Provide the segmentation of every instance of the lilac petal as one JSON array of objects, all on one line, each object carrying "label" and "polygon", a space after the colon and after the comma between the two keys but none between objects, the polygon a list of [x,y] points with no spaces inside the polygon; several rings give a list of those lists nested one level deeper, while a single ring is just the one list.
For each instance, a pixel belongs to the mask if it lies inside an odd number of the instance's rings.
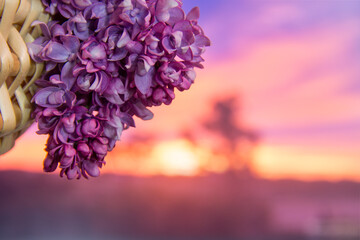
[{"label": "lilac petal", "polygon": [[43,116],[46,117],[61,116],[65,113],[66,109],[63,111],[62,112],[60,111],[55,108],[49,107],[48,107],[44,109],[43,112]]},{"label": "lilac petal", "polygon": [[76,12],[74,8],[72,6],[64,4],[59,4],[58,7],[58,9],[60,13],[63,17],[68,18],[68,19],[74,16]]},{"label": "lilac petal", "polygon": [[94,177],[98,177],[100,175],[100,171],[98,165],[93,161],[85,160],[84,162],[83,160],[83,165],[85,170],[90,176]]},{"label": "lilac petal", "polygon": [[56,62],[63,63],[61,62],[66,62],[70,54],[70,52],[62,45],[56,42],[50,42],[47,46],[46,57],[47,57],[53,61]]},{"label": "lilac petal", "polygon": [[86,19],[85,18],[82,13],[83,12],[80,12],[78,13],[73,17],[71,19],[72,22],[79,23],[87,23]]},{"label": "lilac petal", "polygon": [[107,146],[108,140],[105,138],[98,137],[91,142],[91,146],[94,152],[101,155],[106,155],[107,151]]},{"label": "lilac petal", "polygon": [[107,14],[106,7],[105,3],[99,2],[97,3],[95,3],[92,7],[91,19],[98,18],[98,19],[106,16]]},{"label": "lilac petal", "polygon": [[175,7],[177,8],[173,8],[169,10],[170,18],[166,21],[169,25],[173,25],[180,21],[185,19],[185,14],[183,10],[179,7]]},{"label": "lilac petal", "polygon": [[66,35],[65,34],[65,31],[63,27],[61,25],[57,24],[55,24],[55,25],[51,27],[51,33],[53,37],[62,36]]},{"label": "lilac petal", "polygon": [[120,139],[122,132],[123,129],[122,126],[117,128],[113,127],[109,126],[111,125],[106,124],[104,127],[104,133],[103,131],[104,136],[108,137],[110,139],[120,140]]},{"label": "lilac petal", "polygon": [[60,166],[61,168],[65,168],[70,167],[70,166],[73,162],[74,161],[74,157],[69,157],[63,156],[60,161]]},{"label": "lilac petal", "polygon": [[62,85],[62,81],[60,79],[60,75],[58,74],[53,74],[55,75],[51,75],[49,78],[50,82],[55,85]]},{"label": "lilac petal", "polygon": [[69,167],[72,163],[74,160],[74,156],[76,155],[76,151],[72,146],[68,145],[64,145],[64,153],[60,161],[60,166],[63,167]]},{"label": "lilac petal", "polygon": [[153,99],[157,104],[161,104],[162,103],[164,98],[166,97],[166,93],[162,90],[164,89],[158,88],[155,90],[154,91],[152,95]]},{"label": "lilac petal", "polygon": [[148,8],[146,1],[147,0],[137,0],[136,3],[140,5],[144,8]]},{"label": "lilac petal", "polygon": [[89,89],[91,90],[95,90],[95,91],[100,93],[101,94],[105,91],[108,85],[110,80],[107,74],[103,71],[100,71],[95,73],[96,76],[94,82],[90,87]]},{"label": "lilac petal", "polygon": [[81,10],[91,5],[92,4],[91,0],[71,0],[72,5],[77,8]]},{"label": "lilac petal", "polygon": [[167,22],[169,19],[170,18],[169,9],[177,7],[180,4],[175,0],[159,0],[157,1],[156,10],[156,14],[155,12],[157,19],[161,22]]},{"label": "lilac petal", "polygon": [[108,66],[108,62],[107,59],[102,59],[98,61],[93,64],[98,70],[106,70]]},{"label": "lilac petal", "polygon": [[105,93],[104,96],[108,101],[114,104],[120,105],[124,103],[124,102],[117,93],[113,94],[111,94]]},{"label": "lilac petal", "polygon": [[30,25],[33,26],[39,25],[42,32],[47,39],[50,39],[51,37],[50,31],[46,23],[36,20]]},{"label": "lilac petal", "polygon": [[45,66],[46,72],[49,72],[54,69],[57,65],[57,63],[53,62],[46,62],[46,68]]},{"label": "lilac petal", "polygon": [[92,61],[88,61],[88,63],[86,65],[86,71],[89,73],[94,73],[100,70],[95,67],[93,62]]},{"label": "lilac petal", "polygon": [[190,49],[189,47],[188,49],[185,53],[182,51],[181,50],[177,52],[178,57],[179,57],[184,60],[187,61],[191,61],[193,59],[193,55],[191,50]]},{"label": "lilac petal", "polygon": [[48,154],[44,161],[43,166],[44,164],[44,171],[47,172],[52,172],[56,170],[58,163]]},{"label": "lilac petal", "polygon": [[71,89],[75,82],[75,78],[72,72],[75,65],[75,63],[71,62],[66,62],[62,68],[61,73],[61,80],[65,83],[66,87],[67,90],[71,90]]},{"label": "lilac petal", "polygon": [[153,113],[144,106],[141,102],[136,102],[138,103],[133,104],[133,110],[136,116],[137,116],[143,120],[151,120],[153,117]]},{"label": "lilac petal", "polygon": [[73,168],[68,168],[65,173],[68,179],[68,180],[72,180],[73,179],[77,176],[78,176],[78,167],[76,166]]},{"label": "lilac petal", "polygon": [[164,37],[162,40],[162,45],[166,52],[169,54],[173,53],[173,52],[177,49],[173,47],[170,40],[170,37]]},{"label": "lilac petal", "polygon": [[73,75],[77,77],[78,76],[83,72],[85,72],[83,71],[87,69],[83,66],[78,64],[76,65],[75,65],[72,72],[73,72]]},{"label": "lilac petal", "polygon": [[195,8],[191,9],[189,13],[187,14],[186,19],[187,20],[192,21],[196,21],[198,20],[200,16],[200,12],[199,7],[193,7]]},{"label": "lilac petal", "polygon": [[99,36],[102,36],[101,40],[104,42],[108,42],[108,45],[110,49],[113,49],[115,45],[114,41],[117,39],[118,35],[118,34],[121,30],[122,29],[118,26],[112,25],[108,27],[107,27],[105,31],[99,33]]},{"label": "lilac petal", "polygon": [[96,137],[99,133],[100,127],[100,123],[95,119],[85,119],[87,120],[83,121],[81,128],[81,134],[85,137]]},{"label": "lilac petal", "polygon": [[190,21],[186,20],[178,22],[174,25],[173,29],[174,33],[176,31],[188,32],[192,32],[192,27]]},{"label": "lilac petal", "polygon": [[124,91],[128,91],[125,88],[125,87],[121,79],[119,78],[114,78],[113,80],[112,78],[111,87],[116,90],[117,93],[121,93],[122,94],[126,92]]},{"label": "lilac petal", "polygon": [[79,48],[80,48],[80,43],[79,39],[75,36],[71,35],[64,35],[66,36],[61,36],[61,40],[63,43],[64,47],[72,53],[77,53]]},{"label": "lilac petal", "polygon": [[106,54],[105,49],[103,45],[98,44],[98,45],[89,48],[89,52],[85,51],[84,52],[83,57],[88,58],[86,57],[96,60],[100,60],[106,58]]},{"label": "lilac petal", "polygon": [[197,35],[195,38],[195,44],[198,46],[204,46],[209,47],[211,44],[210,39],[207,37],[203,35]]},{"label": "lilac petal", "polygon": [[53,135],[55,140],[58,142],[60,141],[62,143],[67,144],[69,136],[69,133],[68,133],[58,124],[55,129]]},{"label": "lilac petal", "polygon": [[107,27],[109,23],[109,18],[106,16],[103,17],[98,20],[97,26],[95,32],[98,32]]},{"label": "lilac petal", "polygon": [[125,102],[120,98],[119,93],[124,93],[125,91],[125,87],[122,82],[121,79],[117,78],[114,78],[109,84],[109,86],[105,89],[104,93],[104,97],[109,101],[112,103],[119,105],[123,104]]},{"label": "lilac petal", "polygon": [[211,44],[211,43],[208,37],[207,37],[203,35],[197,35],[195,38],[195,45],[198,46],[210,46]]},{"label": "lilac petal", "polygon": [[159,11],[156,16],[159,21],[161,22],[165,22],[169,20],[170,16],[169,12],[162,11],[162,12]]},{"label": "lilac petal", "polygon": [[43,48],[44,47],[40,45],[33,42],[31,43],[27,43],[28,51],[31,58],[33,60],[36,62],[41,62],[43,61],[38,55],[41,51]]},{"label": "lilac petal", "polygon": [[129,70],[130,71],[134,71],[135,65],[137,61],[138,55],[134,53],[132,54],[131,55],[127,57],[127,62],[125,66],[125,68]]},{"label": "lilac petal", "polygon": [[88,145],[84,142],[80,142],[77,147],[77,151],[80,153],[82,154],[80,155],[87,156],[91,153],[91,151]]},{"label": "lilac petal", "polygon": [[190,80],[194,81],[196,77],[196,72],[192,69],[190,69],[186,71],[185,76]]},{"label": "lilac petal", "polygon": [[166,101],[165,104],[167,104],[167,105],[171,103],[171,100],[173,100],[175,98],[175,94],[173,90],[174,89],[166,88],[165,89],[166,94],[167,93],[170,98],[171,99],[170,102],[166,103]]},{"label": "lilac petal", "polygon": [[88,74],[86,75],[81,75],[78,77],[76,82],[78,87],[82,90],[86,92],[90,90],[89,89],[91,85],[91,81],[94,76],[88,75]]},{"label": "lilac petal", "polygon": [[64,91],[54,91],[56,92],[52,92],[48,97],[47,100],[49,104],[54,105],[61,103],[63,103]]},{"label": "lilac petal", "polygon": [[120,48],[122,49],[116,48],[114,52],[111,54],[110,55],[110,56],[108,60],[111,61],[117,61],[121,60],[125,58],[128,52],[125,48]]},{"label": "lilac petal", "polygon": [[143,50],[143,45],[141,43],[134,41],[129,41],[126,46],[126,49],[130,51],[132,53],[140,54]]},{"label": "lilac petal", "polygon": [[205,47],[210,46],[210,41],[206,36],[202,35],[197,35],[195,38],[195,42],[190,46],[191,50],[192,53],[194,57],[200,56],[205,50]]},{"label": "lilac petal", "polygon": [[133,8],[132,1],[130,0],[124,0],[120,3],[119,7],[121,7],[125,9],[131,9]]},{"label": "lilac petal", "polygon": [[75,36],[76,36],[80,39],[84,41],[89,38],[89,31],[78,31],[78,29],[74,29],[74,32]]},{"label": "lilac petal", "polygon": [[67,106],[70,107],[70,108],[74,106],[76,102],[76,94],[74,92],[68,91],[67,91],[65,95],[65,98]]},{"label": "lilac petal", "polygon": [[140,59],[137,64],[137,74],[142,75],[140,76],[147,74],[152,66],[154,66],[155,63],[153,59],[145,55],[143,55]]},{"label": "lilac petal", "polygon": [[63,118],[61,121],[63,123],[65,131],[69,133],[73,133],[75,130],[75,115],[74,113],[68,117]]},{"label": "lilac petal", "polygon": [[131,115],[127,113],[121,113],[120,115],[121,121],[129,127],[135,127],[135,122]]},{"label": "lilac petal", "polygon": [[[56,87],[48,87],[46,88],[41,89],[34,95],[33,100],[36,104],[42,107],[48,107],[52,106],[57,107],[61,105],[64,101],[63,97],[64,93],[65,92]],[[53,104],[49,104],[48,101],[49,96],[54,93],[57,93],[55,92],[59,92],[61,93],[61,97],[60,94],[53,96],[51,100]]]},{"label": "lilac petal", "polygon": [[122,48],[122,47],[126,46],[131,39],[130,40],[130,36],[127,31],[128,30],[124,30],[118,42],[117,41],[117,46],[118,48]]},{"label": "lilac petal", "polygon": [[146,74],[141,76],[137,74],[135,74],[134,81],[135,79],[135,84],[137,88],[142,94],[147,95],[150,91],[153,78],[154,74],[154,68],[152,67]]}]

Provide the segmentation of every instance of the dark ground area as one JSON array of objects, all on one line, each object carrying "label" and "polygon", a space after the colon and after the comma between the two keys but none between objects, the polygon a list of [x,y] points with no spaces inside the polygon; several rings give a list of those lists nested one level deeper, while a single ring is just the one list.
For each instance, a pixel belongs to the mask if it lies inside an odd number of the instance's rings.
[{"label": "dark ground area", "polygon": [[[244,178],[227,175],[212,175],[204,177],[149,177],[145,178],[129,176],[103,175],[97,179],[68,181],[60,178],[55,174],[38,174],[3,170],[0,174],[0,239],[109,239],[132,240],[238,240],[329,240],[359,240],[360,224],[360,184],[349,182],[330,183],[324,182],[315,182],[309,183],[294,181],[269,181],[250,177]],[[307,231],[308,220],[317,220],[312,224],[317,226],[315,230]]]}]

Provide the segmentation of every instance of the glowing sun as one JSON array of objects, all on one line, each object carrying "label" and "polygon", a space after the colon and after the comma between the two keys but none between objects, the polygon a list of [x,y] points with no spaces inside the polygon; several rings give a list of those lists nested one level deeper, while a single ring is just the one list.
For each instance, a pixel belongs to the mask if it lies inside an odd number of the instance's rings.
[{"label": "glowing sun", "polygon": [[169,142],[164,142],[159,144],[153,149],[151,157],[156,164],[159,172],[166,175],[179,175],[192,176],[197,174],[200,166],[200,162],[194,148],[190,142],[183,139]]}]

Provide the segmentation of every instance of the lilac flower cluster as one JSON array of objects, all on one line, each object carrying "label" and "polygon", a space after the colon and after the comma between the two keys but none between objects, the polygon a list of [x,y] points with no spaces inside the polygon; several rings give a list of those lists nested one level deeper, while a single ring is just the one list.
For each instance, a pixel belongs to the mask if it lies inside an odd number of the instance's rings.
[{"label": "lilac flower cluster", "polygon": [[28,45],[29,53],[35,62],[45,62],[46,71],[37,83],[39,89],[32,99],[36,107],[34,115],[39,127],[38,134],[49,134],[46,150],[48,154],[44,162],[44,170],[51,173],[59,166],[61,176],[66,175],[68,179],[99,175],[107,152],[113,149],[123,130],[135,126],[133,115],[148,121],[153,115],[147,107],[170,104],[175,97],[174,89],[181,91],[189,89],[195,78],[194,67],[202,68],[202,54],[210,42],[198,24],[199,8],[194,8],[186,16],[182,8],[181,0],[41,0],[47,11],[53,18],[49,23],[36,22],[32,24],[40,26],[43,35]]}]

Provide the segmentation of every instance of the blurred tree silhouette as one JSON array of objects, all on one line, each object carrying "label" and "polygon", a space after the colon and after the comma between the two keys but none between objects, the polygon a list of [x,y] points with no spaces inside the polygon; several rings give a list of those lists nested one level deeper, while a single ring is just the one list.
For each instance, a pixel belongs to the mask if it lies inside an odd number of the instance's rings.
[{"label": "blurred tree silhouette", "polygon": [[251,166],[253,149],[260,139],[259,133],[244,126],[241,122],[241,111],[240,98],[235,95],[224,99],[217,100],[214,104],[213,111],[210,115],[211,117],[204,121],[203,125],[206,129],[219,135],[223,138],[224,142],[220,147],[222,152],[226,155],[230,172],[243,172],[251,173]]}]

